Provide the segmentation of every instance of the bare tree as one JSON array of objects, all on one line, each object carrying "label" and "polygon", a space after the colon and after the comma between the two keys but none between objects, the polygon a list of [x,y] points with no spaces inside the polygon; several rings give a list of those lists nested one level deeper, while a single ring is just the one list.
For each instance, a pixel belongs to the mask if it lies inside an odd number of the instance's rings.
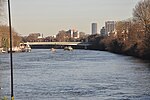
[{"label": "bare tree", "polygon": [[[9,39],[10,41],[9,34],[9,27],[5,25],[0,25],[0,47],[7,48],[9,47]],[[13,46],[18,46],[21,40],[21,38],[17,32],[13,29],[12,30],[13,42]]]},{"label": "bare tree", "polygon": [[145,49],[145,56],[146,54],[149,58],[150,56],[150,0],[141,0],[135,7],[133,11],[133,15],[135,19],[136,19],[143,25],[143,29],[145,33],[144,43]]},{"label": "bare tree", "polygon": [[141,0],[135,7],[133,11],[133,16],[137,19],[141,21],[141,22],[145,27],[145,29],[147,25],[150,24],[150,0]]},{"label": "bare tree", "polygon": [[59,42],[65,42],[66,38],[67,38],[66,35],[66,31],[62,30],[63,31],[59,31],[59,32],[56,36],[56,40]]}]

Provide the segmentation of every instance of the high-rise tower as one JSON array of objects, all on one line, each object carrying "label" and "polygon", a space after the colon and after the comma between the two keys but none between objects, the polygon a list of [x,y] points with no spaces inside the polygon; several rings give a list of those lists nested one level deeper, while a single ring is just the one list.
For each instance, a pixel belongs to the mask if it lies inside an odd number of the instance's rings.
[{"label": "high-rise tower", "polygon": [[106,35],[109,35],[109,33],[114,31],[115,29],[115,21],[106,21],[105,24],[105,31]]},{"label": "high-rise tower", "polygon": [[92,23],[92,34],[97,34],[97,23]]}]

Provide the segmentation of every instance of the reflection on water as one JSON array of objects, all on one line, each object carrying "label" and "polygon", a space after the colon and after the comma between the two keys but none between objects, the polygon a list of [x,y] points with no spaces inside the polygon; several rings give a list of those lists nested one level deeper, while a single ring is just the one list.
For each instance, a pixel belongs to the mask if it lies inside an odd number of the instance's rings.
[{"label": "reflection on water", "polygon": [[[14,84],[15,100],[123,100],[121,99],[128,100],[150,100],[150,71],[149,62],[142,61],[138,59],[131,57],[118,55],[106,52],[100,51],[77,50],[71,51],[57,50],[56,53],[51,52],[48,50],[34,50],[29,53],[17,53],[13,54],[14,58]],[[0,54],[0,85],[3,89],[0,90],[0,97],[10,96],[10,77],[9,58],[9,54]]]}]

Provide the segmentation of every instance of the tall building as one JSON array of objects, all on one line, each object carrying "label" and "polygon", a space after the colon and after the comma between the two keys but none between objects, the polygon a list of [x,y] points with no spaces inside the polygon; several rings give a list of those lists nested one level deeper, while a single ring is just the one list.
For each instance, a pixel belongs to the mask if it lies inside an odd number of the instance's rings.
[{"label": "tall building", "polygon": [[106,35],[105,32],[105,27],[102,27],[101,31],[100,32],[101,36],[105,36]]},{"label": "tall building", "polygon": [[105,34],[108,35],[109,35],[109,33],[114,31],[115,29],[115,21],[106,21],[105,24]]},{"label": "tall building", "polygon": [[97,23],[92,23],[92,34],[97,34]]},{"label": "tall building", "polygon": [[71,30],[66,31],[66,36],[70,38],[75,38],[76,39],[80,37],[79,34],[79,32],[78,31],[74,29],[69,29]]}]

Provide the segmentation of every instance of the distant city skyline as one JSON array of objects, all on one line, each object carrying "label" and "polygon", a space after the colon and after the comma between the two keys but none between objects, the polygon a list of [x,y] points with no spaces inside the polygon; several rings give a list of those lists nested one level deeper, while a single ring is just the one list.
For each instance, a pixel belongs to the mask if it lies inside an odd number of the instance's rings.
[{"label": "distant city skyline", "polygon": [[56,35],[60,30],[76,29],[76,30],[90,34],[91,34],[91,23],[97,23],[97,29],[99,33],[101,27],[105,26],[105,21],[109,21],[111,20],[115,21],[124,20],[129,18],[132,17],[132,13],[135,6],[140,0],[53,0],[55,1],[47,0],[13,0],[11,1],[12,15],[12,24],[15,30],[20,34],[24,36],[24,35],[28,35],[30,33],[34,33],[36,32],[44,34],[44,36]]}]

